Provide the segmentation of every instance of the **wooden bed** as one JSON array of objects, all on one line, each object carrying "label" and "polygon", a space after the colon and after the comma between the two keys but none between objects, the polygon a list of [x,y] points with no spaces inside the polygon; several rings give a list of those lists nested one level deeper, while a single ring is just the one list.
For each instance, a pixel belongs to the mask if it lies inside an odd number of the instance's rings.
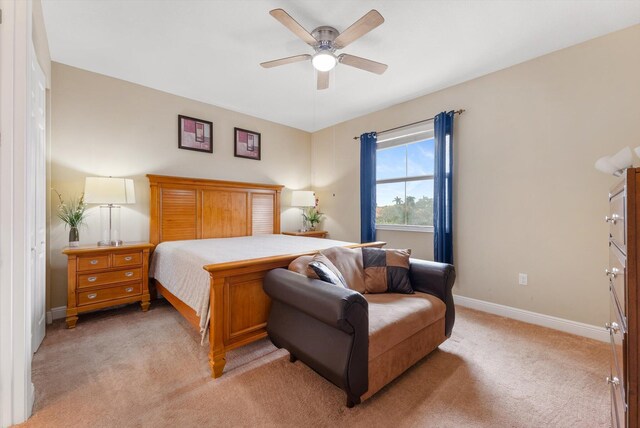
[{"label": "wooden bed", "polygon": [[[236,237],[280,233],[280,195],[283,186],[152,175],[147,175],[150,183],[150,242],[155,245],[165,241]],[[267,272],[276,268],[285,267],[296,258],[307,253],[300,253],[202,266],[210,274],[210,310],[209,339],[210,345],[209,362],[213,379],[221,376],[224,368],[226,351],[266,337],[266,324],[271,302],[262,290],[263,279]],[[170,292],[158,281],[154,279],[155,286],[162,294],[195,328],[199,329],[199,318],[194,310]],[[357,244],[352,247],[369,246],[384,246],[383,241],[364,244]]]}]

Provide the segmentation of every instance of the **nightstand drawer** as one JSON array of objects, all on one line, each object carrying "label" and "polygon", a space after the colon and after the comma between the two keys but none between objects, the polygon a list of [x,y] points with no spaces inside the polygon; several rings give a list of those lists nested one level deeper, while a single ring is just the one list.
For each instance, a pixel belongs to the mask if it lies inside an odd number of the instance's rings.
[{"label": "nightstand drawer", "polygon": [[109,268],[110,266],[109,255],[95,255],[93,256],[82,256],[78,257],[78,261],[77,268],[78,271],[84,271],[102,269]]},{"label": "nightstand drawer", "polygon": [[80,292],[78,294],[78,305],[88,305],[105,301],[121,298],[132,296],[140,295],[142,287],[141,283],[124,285],[96,290]]},{"label": "nightstand drawer", "polygon": [[87,274],[82,274],[78,275],[78,288],[82,288],[93,287],[99,285],[138,280],[142,278],[142,268],[134,268],[132,269],[126,269],[107,272]]},{"label": "nightstand drawer", "polygon": [[142,252],[133,252],[135,253],[113,254],[113,267],[119,267],[137,265],[142,265]]}]

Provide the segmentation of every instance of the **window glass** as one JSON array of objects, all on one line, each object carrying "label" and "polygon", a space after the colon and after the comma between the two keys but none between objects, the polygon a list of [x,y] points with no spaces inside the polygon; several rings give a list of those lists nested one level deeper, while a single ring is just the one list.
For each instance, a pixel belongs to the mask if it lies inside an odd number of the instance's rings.
[{"label": "window glass", "polygon": [[402,225],[406,224],[405,205],[405,181],[401,182],[377,184],[377,195],[376,220],[377,224],[385,224]]},{"label": "window glass", "polygon": [[407,176],[412,177],[416,176],[433,175],[434,171],[434,141],[433,138],[410,144],[406,145],[407,153]]},{"label": "window glass", "polygon": [[411,225],[428,226],[433,226],[433,180],[410,181],[406,182],[406,198],[407,224]]},{"label": "window glass", "polygon": [[406,175],[406,146],[403,145],[380,150],[377,151],[376,156],[377,169],[376,172],[376,180],[383,180],[392,178],[405,177]]}]

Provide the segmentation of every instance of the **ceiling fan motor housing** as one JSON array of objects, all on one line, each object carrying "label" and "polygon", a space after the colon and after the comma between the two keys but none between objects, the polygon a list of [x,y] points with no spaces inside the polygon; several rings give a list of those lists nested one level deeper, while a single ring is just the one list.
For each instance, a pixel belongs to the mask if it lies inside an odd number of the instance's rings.
[{"label": "ceiling fan motor housing", "polygon": [[315,47],[316,51],[326,51],[333,52],[337,49],[333,46],[333,42],[340,33],[334,28],[329,26],[322,26],[313,30],[311,34],[318,42]]}]

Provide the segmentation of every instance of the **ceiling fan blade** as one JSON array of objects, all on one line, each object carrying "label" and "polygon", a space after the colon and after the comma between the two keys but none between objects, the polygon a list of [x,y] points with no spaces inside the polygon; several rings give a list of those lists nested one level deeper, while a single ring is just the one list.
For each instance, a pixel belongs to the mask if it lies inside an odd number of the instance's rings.
[{"label": "ceiling fan blade", "polygon": [[384,19],[378,11],[374,9],[366,14],[340,34],[334,41],[333,44],[337,49],[342,49],[359,38],[366,34],[380,25],[384,22]]},{"label": "ceiling fan blade", "polygon": [[319,90],[323,90],[328,88],[329,86],[329,82],[330,72],[326,71],[326,72],[317,71],[317,89]]},{"label": "ceiling fan blade", "polygon": [[341,54],[338,58],[339,62],[343,64],[347,65],[364,70],[370,72],[378,74],[383,74],[388,67],[386,64],[381,63],[370,60],[356,56],[347,54]]},{"label": "ceiling fan blade", "polygon": [[275,9],[268,12],[282,24],[306,43],[312,46],[317,45],[317,40],[306,30],[286,12],[282,9]]},{"label": "ceiling fan blade", "polygon": [[312,56],[308,54],[301,54],[303,55],[298,55],[279,59],[270,61],[264,62],[260,64],[263,68],[270,68],[287,64],[308,60],[312,58]]}]

